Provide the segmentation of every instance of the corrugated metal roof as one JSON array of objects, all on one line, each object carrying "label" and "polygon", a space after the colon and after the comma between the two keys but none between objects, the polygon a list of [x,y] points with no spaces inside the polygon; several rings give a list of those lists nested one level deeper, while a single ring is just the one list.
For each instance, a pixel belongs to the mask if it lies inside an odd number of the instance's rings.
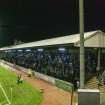
[{"label": "corrugated metal roof", "polygon": [[[20,45],[16,45],[14,46],[1,48],[0,50],[14,49],[23,48],[31,47],[46,46],[50,45],[65,44],[75,43],[79,41],[80,41],[80,34],[75,34],[73,35],[68,35],[66,36],[53,38],[44,40],[38,41],[27,43],[22,44]],[[98,32],[100,31],[92,31],[90,32],[85,32],[84,35],[84,39],[86,39],[86,38],[91,36],[97,33]]]}]

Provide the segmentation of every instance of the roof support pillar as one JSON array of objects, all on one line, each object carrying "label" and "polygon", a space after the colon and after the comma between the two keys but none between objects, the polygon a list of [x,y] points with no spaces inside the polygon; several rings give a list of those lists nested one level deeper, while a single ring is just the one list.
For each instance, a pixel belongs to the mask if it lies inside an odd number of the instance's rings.
[{"label": "roof support pillar", "polygon": [[98,54],[97,58],[98,56],[97,61],[97,69],[96,67],[97,73],[97,78],[98,78],[100,70],[100,60],[101,48],[98,48]]}]

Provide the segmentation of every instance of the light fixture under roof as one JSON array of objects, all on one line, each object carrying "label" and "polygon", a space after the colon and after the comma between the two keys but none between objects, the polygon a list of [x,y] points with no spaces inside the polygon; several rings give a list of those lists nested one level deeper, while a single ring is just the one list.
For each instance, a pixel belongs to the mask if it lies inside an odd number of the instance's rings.
[{"label": "light fixture under roof", "polygon": [[42,53],[43,49],[42,48],[38,48],[40,49],[37,49],[37,51],[41,51]]},{"label": "light fixture under roof", "polygon": [[11,52],[11,50],[5,50],[5,52]]},{"label": "light fixture under roof", "polygon": [[8,52],[8,50],[3,51],[6,52]]},{"label": "light fixture under roof", "polygon": [[29,52],[31,51],[31,49],[27,49],[24,51]]},{"label": "light fixture under roof", "polygon": [[63,48],[60,48],[57,50],[61,51],[65,51],[67,49]]},{"label": "light fixture under roof", "polygon": [[17,51],[21,52],[24,51],[20,49]]}]

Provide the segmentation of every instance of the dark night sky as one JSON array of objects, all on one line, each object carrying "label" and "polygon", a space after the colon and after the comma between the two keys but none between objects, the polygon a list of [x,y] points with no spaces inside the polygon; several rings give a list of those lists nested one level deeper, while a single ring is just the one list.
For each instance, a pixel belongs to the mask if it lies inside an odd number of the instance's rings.
[{"label": "dark night sky", "polygon": [[[80,0],[47,0],[49,1],[43,0],[3,0],[1,1],[0,2],[0,46],[2,46],[12,44],[14,39],[17,39],[26,42],[44,39],[47,38],[69,34],[78,33],[79,31],[79,18],[78,1]],[[104,31],[105,29],[105,12],[104,14],[105,8],[105,0],[84,0],[85,2],[85,11],[85,31],[90,31],[100,29]]]}]

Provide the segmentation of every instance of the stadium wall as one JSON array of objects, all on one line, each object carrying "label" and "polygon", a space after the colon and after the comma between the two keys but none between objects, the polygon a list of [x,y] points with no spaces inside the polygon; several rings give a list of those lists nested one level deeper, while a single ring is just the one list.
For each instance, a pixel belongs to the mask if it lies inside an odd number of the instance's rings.
[{"label": "stadium wall", "polygon": [[[63,81],[59,79],[55,78],[42,74],[35,71],[33,71],[33,75],[36,79],[37,78],[41,79],[51,84],[56,86],[57,87],[62,89],[66,91],[72,92],[73,88],[73,84],[65,81]],[[27,72],[28,70],[29,69],[13,64],[3,60],[0,60],[0,66],[5,67],[7,69],[12,71],[19,70],[24,71],[22,72],[29,73]]]}]

